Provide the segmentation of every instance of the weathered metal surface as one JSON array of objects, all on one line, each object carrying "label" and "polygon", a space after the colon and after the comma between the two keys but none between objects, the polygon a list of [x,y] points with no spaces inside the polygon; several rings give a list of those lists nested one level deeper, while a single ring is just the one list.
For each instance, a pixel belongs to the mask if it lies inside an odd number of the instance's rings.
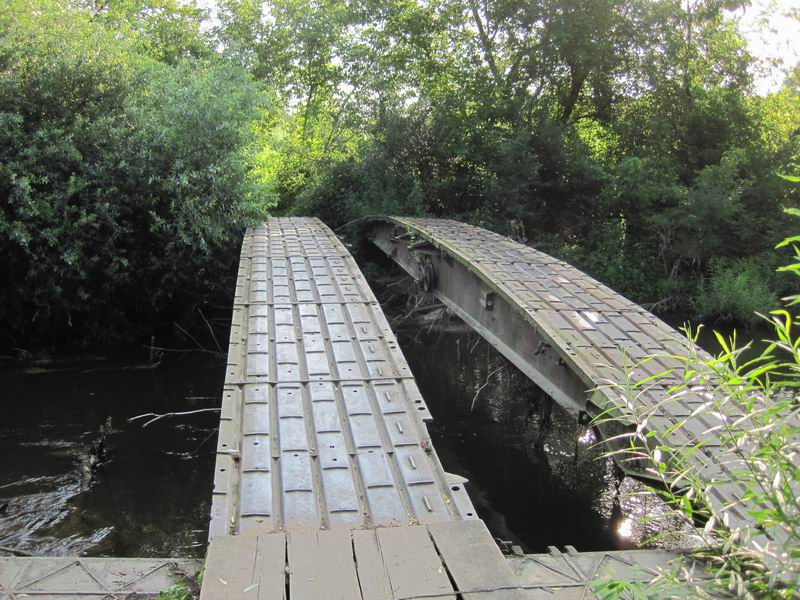
[{"label": "weathered metal surface", "polygon": [[[530,340],[532,333],[536,342],[532,352],[527,348],[517,352],[524,362],[537,363],[537,369],[547,373],[544,388],[559,387],[554,396],[562,395],[564,407],[573,412],[584,411],[590,406],[586,391],[614,378],[627,360],[629,364],[651,355],[659,355],[634,375],[650,376],[681,365],[669,356],[685,349],[684,337],[651,314],[575,268],[534,249],[478,227],[443,219],[413,218],[388,218],[384,228],[378,226],[370,232],[370,237],[417,277],[419,261],[414,252],[407,249],[408,240],[397,239],[398,228],[407,228],[437,247],[436,254],[426,253],[426,258],[432,261],[437,275],[436,293],[485,327],[499,331],[500,341],[512,347]],[[510,310],[508,315],[499,313],[505,309],[497,299],[504,299]],[[511,320],[526,324],[524,328],[506,325]],[[557,364],[551,368],[542,365],[547,359]],[[564,379],[571,376],[576,380],[567,384]],[[678,379],[676,374],[668,377],[669,382]],[[661,398],[648,397],[654,404]],[[461,290],[453,288],[459,284],[463,285]]]},{"label": "weathered metal surface", "polygon": [[424,420],[431,418],[396,340],[372,292],[346,248],[320,220],[307,218],[275,218],[246,234],[241,253],[218,444],[210,532],[210,538],[228,534],[389,526],[477,518],[462,486],[450,485],[430,442]]},{"label": "weathered metal surface", "polygon": [[96,599],[155,598],[160,591],[172,585],[197,576],[201,567],[201,561],[188,559],[108,558],[0,558],[0,600],[31,598],[52,600],[73,599]]},{"label": "weathered metal surface", "polygon": [[[698,474],[709,480],[727,481],[741,464],[720,464],[715,455],[720,443],[714,434],[720,422],[708,414],[694,412],[707,401],[698,394],[687,393],[678,401],[664,402],[670,385],[683,380],[682,363],[672,356],[684,355],[687,346],[684,337],[651,314],[575,268],[534,249],[478,227],[443,219],[382,217],[374,219],[366,235],[417,280],[436,279],[431,291],[567,410],[582,418],[616,407],[620,420],[599,427],[608,440],[627,427],[625,399],[601,387],[620,378],[621,373],[636,364],[630,376],[635,381],[662,374],[637,394],[638,410],[650,412],[646,428],[669,447],[689,447],[702,439],[702,447],[688,458]],[[732,526],[746,526],[750,521],[745,508],[737,502],[746,494],[742,485],[717,484],[710,499],[727,512]],[[635,463],[626,461],[619,464],[624,470],[636,472]],[[673,425],[686,419],[680,428]]]},{"label": "weathered metal surface", "polygon": [[[677,557],[674,553],[662,550],[639,550],[596,552],[576,552],[573,547],[568,547],[566,552],[561,552],[554,548],[547,554],[538,554],[511,556],[507,559],[520,584],[524,586],[529,600],[582,600],[595,597],[591,590],[593,585],[613,580],[621,580],[645,583],[651,581],[662,571],[671,569],[670,563]],[[702,567],[698,564],[696,572],[701,573]]]},{"label": "weathered metal surface", "polygon": [[668,569],[676,554],[661,550],[640,550],[578,553],[571,546],[563,553],[554,548],[547,554],[503,556],[482,521],[453,521],[411,527],[305,532],[281,532],[255,536],[224,536],[211,540],[200,600],[225,600],[232,598],[282,600],[402,600],[426,598],[475,598],[479,600],[500,600],[579,599],[592,598],[591,585],[613,579],[646,582],[651,580],[663,569]]}]

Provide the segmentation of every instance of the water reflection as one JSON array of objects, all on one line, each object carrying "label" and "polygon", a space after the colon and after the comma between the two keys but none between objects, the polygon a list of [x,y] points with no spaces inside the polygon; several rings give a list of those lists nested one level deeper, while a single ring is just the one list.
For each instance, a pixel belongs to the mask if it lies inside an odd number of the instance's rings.
[{"label": "water reflection", "polygon": [[[219,405],[225,365],[209,357],[187,356],[148,370],[125,360],[100,366],[77,363],[54,372],[5,373],[2,378],[0,441],[0,544],[36,555],[197,556],[205,552],[217,415],[213,413],[193,415],[191,420],[177,421],[164,420],[145,429],[125,419],[143,412],[165,412]],[[89,450],[109,416],[113,425],[106,439],[107,459],[88,481],[86,463]]]},{"label": "water reflection", "polygon": [[[440,333],[434,328],[428,334],[400,337],[400,343],[434,418],[429,431],[446,470],[469,478],[467,488],[478,512],[495,537],[515,542],[528,552],[544,552],[548,547],[571,545],[582,551],[639,548],[657,534],[686,530],[680,521],[665,516],[668,512],[658,496],[634,479],[620,476],[612,461],[603,458],[593,429],[580,425],[551,401],[533,384],[473,332]],[[659,539],[653,545],[661,547],[676,547],[691,542],[683,535],[677,539]]]}]

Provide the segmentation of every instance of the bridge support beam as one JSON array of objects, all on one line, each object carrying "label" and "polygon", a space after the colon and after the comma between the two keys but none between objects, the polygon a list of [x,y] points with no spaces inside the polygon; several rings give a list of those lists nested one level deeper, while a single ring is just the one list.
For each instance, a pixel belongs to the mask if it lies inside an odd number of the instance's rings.
[{"label": "bridge support beam", "polygon": [[387,222],[373,222],[367,232],[368,239],[391,258],[409,274],[476,331],[568,412],[584,422],[592,409],[587,405],[589,385],[578,377],[549,345],[544,336],[527,322],[519,311],[505,300],[461,262],[441,250],[408,235],[402,227]]}]

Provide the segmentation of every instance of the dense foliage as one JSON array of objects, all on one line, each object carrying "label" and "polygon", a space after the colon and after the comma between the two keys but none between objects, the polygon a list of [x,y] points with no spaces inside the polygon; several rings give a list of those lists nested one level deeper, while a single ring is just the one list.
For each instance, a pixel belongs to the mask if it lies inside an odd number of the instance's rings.
[{"label": "dense foliage", "polygon": [[180,53],[168,48],[173,36],[145,45],[134,30],[106,27],[106,16],[45,0],[10,0],[0,8],[0,290],[0,344],[27,347],[41,340],[77,339],[113,339],[149,325],[153,318],[176,312],[220,290],[229,293],[237,255],[236,241],[245,223],[263,214],[269,196],[252,174],[254,126],[262,102],[261,91],[244,70],[233,65],[198,57],[169,63],[158,59]]},{"label": "dense foliage", "polygon": [[711,319],[749,320],[754,306],[772,307],[792,283],[776,275],[768,241],[786,233],[780,207],[796,204],[797,193],[775,174],[797,171],[800,161],[800,91],[796,67],[782,88],[762,98],[752,90],[752,60],[735,22],[746,2],[737,0],[434,0],[372,0],[365,2],[298,0],[216,0],[213,17],[190,0],[5,0],[0,7],[0,344],[24,346],[62,336],[75,339],[121,336],[230,287],[239,235],[244,225],[265,216],[267,210],[318,215],[334,227],[368,213],[427,214],[467,220],[522,239],[573,262],[635,300],[658,310]]},{"label": "dense foliage", "polygon": [[794,171],[800,159],[800,96],[790,77],[782,90],[761,98],[752,90],[752,59],[735,23],[746,2],[735,0],[533,0],[438,0],[434,2],[395,0],[351,4],[343,2],[223,0],[217,33],[226,54],[275,86],[290,108],[273,124],[271,166],[283,210],[320,215],[335,226],[370,212],[423,213],[472,221],[505,233],[524,231],[529,242],[571,260],[630,297],[661,310],[714,319],[751,320],[753,306],[771,306],[791,282],[776,276],[768,242],[785,232],[781,206],[794,204],[796,194],[774,173]]}]

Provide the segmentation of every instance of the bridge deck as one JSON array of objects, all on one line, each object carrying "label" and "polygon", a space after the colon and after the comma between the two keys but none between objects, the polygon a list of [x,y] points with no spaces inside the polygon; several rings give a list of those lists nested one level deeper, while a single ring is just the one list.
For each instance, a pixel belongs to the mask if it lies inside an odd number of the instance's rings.
[{"label": "bridge deck", "polygon": [[202,593],[203,600],[219,598],[366,599],[426,597],[468,587],[503,586],[492,598],[520,598],[517,581],[482,522],[478,520],[460,478],[444,474],[424,422],[431,418],[387,321],[349,252],[327,227],[316,219],[280,218],[247,233],[243,244],[232,326],[217,453],[209,547]]},{"label": "bridge deck", "polygon": [[[647,415],[647,430],[671,448],[688,448],[702,440],[702,447],[690,457],[694,467],[706,480],[730,481],[732,472],[742,465],[733,461],[722,465],[717,450],[721,444],[714,433],[722,422],[708,411],[699,410],[708,400],[699,394],[685,393],[678,399],[670,399],[670,386],[683,381],[683,363],[673,357],[685,355],[687,344],[684,337],[650,313],[574,267],[534,249],[478,227],[444,219],[379,217],[373,220],[367,236],[417,279],[425,279],[425,267],[437,273],[432,292],[476,329],[565,408],[574,413],[596,413],[616,407],[622,426],[631,409],[623,398],[603,386],[618,380],[627,368],[636,365],[630,375],[634,382],[659,376],[638,391],[635,409]],[[721,483],[711,489],[712,502],[729,513],[730,525],[747,527],[751,520],[738,501],[746,494],[743,486]],[[615,426],[606,431],[611,437],[623,430]]]},{"label": "bridge deck", "polygon": [[229,350],[229,361],[222,407],[210,537],[231,533],[389,526],[477,518],[462,485],[449,484],[431,443],[424,420],[431,418],[397,342],[374,296],[346,248],[327,227],[314,218],[273,218],[264,226],[248,232],[243,243]]},{"label": "bridge deck", "polygon": [[[526,597],[522,582],[512,571],[512,565],[501,554],[482,522],[472,520],[403,527],[392,527],[367,530],[329,530],[218,537],[211,542],[204,579],[202,600],[227,600],[232,598],[326,600],[405,600],[440,597],[455,600],[458,594],[481,600],[521,600]],[[550,583],[570,587],[570,582],[556,581],[551,576]]]},{"label": "bridge deck", "polygon": [[[464,264],[522,312],[530,324],[543,334],[587,385],[593,388],[615,377],[627,359],[629,363],[653,356],[653,360],[640,366],[637,376],[644,377],[679,368],[682,364],[669,356],[684,353],[686,345],[685,338],[652,314],[570,265],[532,248],[481,228],[445,219],[419,218],[392,218],[393,222],[409,228]],[[655,389],[644,399],[654,403],[662,399]],[[661,381],[664,385],[679,380],[676,373]]]}]

